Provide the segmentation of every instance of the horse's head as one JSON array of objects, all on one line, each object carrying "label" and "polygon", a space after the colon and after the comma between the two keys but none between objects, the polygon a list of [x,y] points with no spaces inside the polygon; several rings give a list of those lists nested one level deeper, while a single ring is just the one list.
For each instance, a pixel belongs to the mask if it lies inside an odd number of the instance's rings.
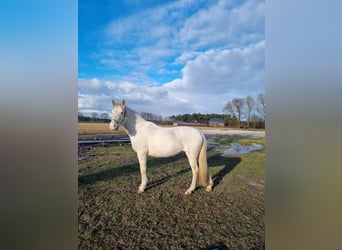
[{"label": "horse's head", "polygon": [[113,107],[112,112],[112,119],[110,125],[110,129],[114,130],[118,130],[120,126],[126,122],[126,104],[124,99],[121,104],[116,103],[114,102],[116,101],[112,100]]}]

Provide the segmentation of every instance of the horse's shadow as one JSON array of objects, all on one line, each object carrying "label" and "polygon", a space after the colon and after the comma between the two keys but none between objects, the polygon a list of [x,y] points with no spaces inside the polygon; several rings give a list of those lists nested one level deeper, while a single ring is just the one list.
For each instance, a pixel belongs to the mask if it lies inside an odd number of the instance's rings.
[{"label": "horse's shadow", "polygon": [[239,157],[228,157],[230,158],[225,157],[220,154],[217,154],[212,156],[207,159],[208,163],[208,167],[214,167],[220,165],[224,165],[224,167],[217,173],[213,176],[212,177],[214,184],[213,188],[214,187],[215,187],[220,184],[220,183],[225,176],[229,173],[241,162],[241,158]]},{"label": "horse's shadow", "polygon": [[[230,172],[241,162],[241,158],[237,157],[232,157],[230,158],[224,157],[220,154],[216,154],[207,158],[208,167],[214,167],[218,165],[224,165],[224,167],[217,173],[213,176],[212,175],[213,184],[214,182],[213,188],[215,188],[229,172]],[[148,184],[145,190],[148,190],[163,184],[172,178],[173,178],[191,171],[190,165],[189,167],[181,170],[176,173],[171,175],[167,175],[167,176],[149,183]]]},{"label": "horse's shadow", "polygon": [[[78,182],[80,186],[94,183],[100,181],[104,181],[111,180],[117,178],[121,176],[127,176],[133,174],[139,174],[139,166],[138,162],[136,162],[131,164],[94,173],[78,177]],[[241,162],[241,158],[237,157],[229,157],[231,158],[224,157],[220,154],[216,154],[209,157],[207,159],[209,169],[216,166],[221,165],[225,165],[222,169],[212,177],[214,183],[213,188],[220,184],[223,178],[231,171]],[[186,157],[184,153],[181,153],[175,156],[167,158],[154,158],[148,159],[147,164],[147,169],[152,169],[164,164],[174,162],[184,157]],[[176,173],[170,174],[160,179],[149,182],[145,190],[151,189],[160,185],[166,182],[172,178],[176,177],[191,171],[190,165]]]},{"label": "horse's shadow", "polygon": [[[80,186],[85,185],[92,184],[99,181],[106,181],[114,179],[122,176],[126,176],[134,174],[139,174],[140,170],[138,160],[136,162],[118,167],[89,174],[78,177],[78,182]],[[149,158],[147,161],[147,170],[155,168],[163,164],[167,163],[171,163],[176,161],[185,155],[181,153],[175,156],[167,158]],[[173,174],[178,176],[180,174]],[[170,178],[166,177],[168,181],[168,179]],[[164,183],[160,181],[162,183]]]}]

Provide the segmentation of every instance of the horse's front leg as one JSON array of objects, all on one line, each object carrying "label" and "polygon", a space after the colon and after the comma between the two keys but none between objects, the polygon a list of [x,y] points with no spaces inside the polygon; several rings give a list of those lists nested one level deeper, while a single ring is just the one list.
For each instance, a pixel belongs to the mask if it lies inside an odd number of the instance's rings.
[{"label": "horse's front leg", "polygon": [[137,153],[140,167],[141,179],[141,183],[138,190],[138,193],[140,193],[144,192],[145,189],[147,184],[148,178],[147,180],[146,169],[146,164],[147,154],[145,153]]}]

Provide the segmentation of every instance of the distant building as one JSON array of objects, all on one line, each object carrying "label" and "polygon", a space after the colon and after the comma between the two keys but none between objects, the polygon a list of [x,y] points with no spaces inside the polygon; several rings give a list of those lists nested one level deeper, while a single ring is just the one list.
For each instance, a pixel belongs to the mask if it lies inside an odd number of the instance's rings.
[{"label": "distant building", "polygon": [[225,123],[223,119],[221,118],[211,118],[208,123],[209,126],[218,127],[223,127]]}]

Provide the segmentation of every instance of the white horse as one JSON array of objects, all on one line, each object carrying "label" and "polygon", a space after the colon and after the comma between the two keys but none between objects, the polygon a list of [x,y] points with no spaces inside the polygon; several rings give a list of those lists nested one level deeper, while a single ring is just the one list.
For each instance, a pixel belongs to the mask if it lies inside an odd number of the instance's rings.
[{"label": "white horse", "polygon": [[194,128],[186,127],[162,128],[151,122],[145,120],[138,114],[127,107],[124,99],[120,105],[113,100],[112,119],[110,126],[110,130],[117,130],[121,125],[130,137],[132,148],[136,152],[139,161],[141,176],[141,183],[138,190],[138,194],[144,192],[147,184],[146,165],[147,156],[160,157],[168,157],[173,156],[182,151],[184,151],[189,161],[192,171],[192,181],[189,189],[186,190],[185,195],[188,195],[192,193],[196,187],[197,178],[199,177],[199,185],[206,187],[207,192],[212,191],[213,182],[208,169],[206,153],[207,147],[206,140],[202,132]]}]

